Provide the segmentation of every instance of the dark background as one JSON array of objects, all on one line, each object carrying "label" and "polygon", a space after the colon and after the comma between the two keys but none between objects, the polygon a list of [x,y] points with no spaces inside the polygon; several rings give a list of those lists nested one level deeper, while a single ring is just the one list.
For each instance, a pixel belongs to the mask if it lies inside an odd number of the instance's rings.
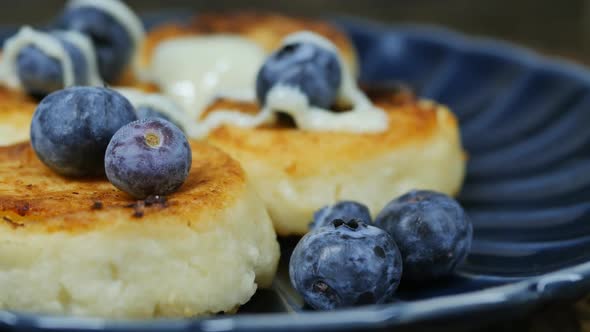
[{"label": "dark background", "polygon": [[[491,36],[497,38],[511,41],[531,47],[548,54],[567,57],[590,64],[590,0],[389,0],[297,0],[283,1],[261,0],[248,1],[224,0],[167,0],[128,0],[127,3],[140,12],[157,11],[164,6],[168,8],[190,8],[196,11],[213,10],[254,9],[276,10],[292,14],[323,17],[331,15],[351,15],[360,16],[389,23],[423,23],[441,25],[475,35]],[[0,23],[11,24],[37,23],[47,21],[57,13],[66,1],[62,0],[0,0]]]},{"label": "dark background", "polygon": [[[127,0],[126,2],[138,12],[161,12],[163,5],[167,8],[187,8],[195,11],[252,9],[275,10],[290,14],[320,17],[328,17],[334,15],[358,16],[391,24],[410,23],[431,24],[443,26],[472,35],[490,37],[506,40],[535,49],[545,54],[562,57],[590,65],[590,0],[385,0],[299,0],[283,1],[261,0],[248,1],[214,0],[191,1],[187,0]],[[558,304],[544,308],[531,316],[508,322],[499,323],[484,331],[590,331],[590,300],[582,300],[575,306]],[[59,12],[66,1],[62,0],[0,0],[0,25],[40,24],[47,22]]]}]

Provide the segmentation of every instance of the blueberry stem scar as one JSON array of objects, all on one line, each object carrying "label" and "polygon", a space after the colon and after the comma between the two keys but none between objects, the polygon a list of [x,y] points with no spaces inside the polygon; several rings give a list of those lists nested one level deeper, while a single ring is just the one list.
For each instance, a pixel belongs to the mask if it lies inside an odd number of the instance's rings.
[{"label": "blueberry stem scar", "polygon": [[161,144],[161,142],[159,137],[157,134],[150,132],[145,134],[145,141],[147,145],[153,148],[159,147]]}]

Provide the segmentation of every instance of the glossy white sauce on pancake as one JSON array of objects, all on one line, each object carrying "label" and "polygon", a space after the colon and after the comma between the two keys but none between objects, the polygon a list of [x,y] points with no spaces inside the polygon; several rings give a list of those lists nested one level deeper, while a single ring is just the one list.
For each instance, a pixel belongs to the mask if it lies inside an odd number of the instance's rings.
[{"label": "glossy white sauce on pancake", "polygon": [[328,131],[358,133],[377,133],[386,130],[388,126],[388,118],[384,111],[374,107],[370,104],[355,103],[355,107],[351,110],[337,113],[327,110],[315,107],[309,105],[307,96],[298,89],[285,85],[276,85],[268,94],[265,107],[262,113],[264,113],[268,110],[279,110],[292,116],[298,128],[310,131]]},{"label": "glossy white sauce on pancake", "polygon": [[162,43],[155,49],[149,72],[153,81],[160,86],[164,94],[168,95],[180,104],[191,117],[196,118],[217,98],[221,96],[239,100],[255,101],[255,87],[256,75],[266,56],[264,50],[256,44],[242,37],[229,35],[216,35],[204,37],[188,37],[176,38]]}]

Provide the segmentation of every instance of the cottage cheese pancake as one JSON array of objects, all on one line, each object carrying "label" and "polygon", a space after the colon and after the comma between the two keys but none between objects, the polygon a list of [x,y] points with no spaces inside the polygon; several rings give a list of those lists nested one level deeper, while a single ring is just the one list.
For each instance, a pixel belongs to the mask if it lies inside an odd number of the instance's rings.
[{"label": "cottage cheese pancake", "polygon": [[[361,134],[303,131],[288,125],[279,124],[254,128],[242,128],[235,126],[225,126],[213,131],[207,139],[209,143],[219,147],[240,161],[253,183],[265,202],[277,231],[281,235],[306,233],[314,211],[324,206],[342,200],[351,200],[361,202],[368,206],[374,216],[393,198],[415,188],[425,188],[455,195],[460,189],[465,174],[465,158],[460,139],[457,120],[447,108],[434,102],[417,100],[411,95],[390,93],[372,97],[373,102],[387,113],[389,128],[386,132],[374,134]],[[223,100],[212,106],[206,114],[218,108],[239,108],[245,112],[258,112],[257,105]]]},{"label": "cottage cheese pancake", "polygon": [[[446,107],[435,102],[420,100],[408,93],[385,90],[368,95],[368,103],[385,112],[386,131],[376,132],[367,131],[358,133],[329,127],[334,123],[322,123],[321,127],[329,130],[297,128],[279,123],[267,124],[263,121],[252,129],[238,124],[242,119],[238,118],[211,131],[206,140],[224,150],[241,162],[266,204],[277,231],[281,235],[306,233],[314,210],[341,200],[354,200],[365,203],[374,215],[392,198],[414,188],[429,189],[455,195],[460,189],[465,174],[465,159],[456,118]],[[269,52],[281,46],[285,38],[297,31],[304,30],[313,32],[324,38],[336,47],[342,64],[352,79],[357,76],[356,53],[347,36],[328,24],[309,20],[286,18],[279,15],[239,13],[231,15],[199,15],[187,26],[172,25],[164,26],[149,33],[141,54],[144,64],[149,64],[160,45],[175,38],[191,36],[205,37],[231,34],[246,38]],[[251,115],[263,115],[261,105],[255,101],[245,101],[229,97],[220,98],[211,104],[199,117],[206,124],[208,116],[225,115],[225,109]],[[325,112],[326,117],[342,117],[343,113]]]},{"label": "cottage cheese pancake", "polygon": [[237,162],[218,149],[202,143],[191,143],[194,164],[184,185],[167,199],[157,198],[135,201],[103,179],[73,180],[56,175],[37,159],[29,142],[0,148],[0,295],[0,309],[61,314],[123,318],[180,317],[232,311],[249,300],[258,287],[268,287],[274,275],[279,255],[279,249],[270,219],[260,199],[248,183],[244,172]]}]

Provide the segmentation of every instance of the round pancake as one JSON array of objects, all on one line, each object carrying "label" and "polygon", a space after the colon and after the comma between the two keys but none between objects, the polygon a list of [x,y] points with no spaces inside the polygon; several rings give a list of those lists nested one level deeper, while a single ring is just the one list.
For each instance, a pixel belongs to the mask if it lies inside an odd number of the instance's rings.
[{"label": "round pancake", "polygon": [[[389,131],[379,134],[361,134],[322,132],[311,132],[280,126],[257,128],[222,127],[210,134],[207,140],[239,160],[266,204],[278,235],[305,234],[315,210],[341,200],[357,200],[367,205],[374,215],[392,199],[412,189],[429,189],[455,195],[460,189],[465,173],[465,159],[461,144],[457,120],[447,108],[434,102],[420,101],[407,92],[381,89],[370,95],[372,101],[387,112],[389,119]],[[149,33],[141,54],[144,64],[148,62],[154,49],[164,40],[186,35],[235,34],[249,38],[271,51],[278,46],[286,35],[301,30],[310,30],[325,36],[337,46],[345,62],[356,69],[356,52],[348,37],[327,23],[270,14],[237,13],[228,15],[199,15],[187,26],[169,25],[158,28]],[[257,104],[218,100],[202,116],[220,109],[229,109],[256,114],[260,108]]]},{"label": "round pancake", "polygon": [[[240,35],[254,42],[270,53],[280,46],[283,38],[292,33],[303,30],[308,30],[319,34],[328,39],[337,46],[345,64],[349,67],[351,73],[356,77],[358,71],[356,51],[348,37],[334,26],[324,22],[310,19],[290,17],[278,14],[249,12],[237,12],[233,13],[207,13],[196,15],[187,25],[167,24],[160,26],[149,32],[140,51],[139,63],[142,68],[147,66],[156,47],[163,41],[182,36],[215,34],[219,33]],[[125,84],[132,84],[133,80],[129,76],[121,82]]]},{"label": "round pancake", "polygon": [[[460,190],[465,171],[465,158],[461,144],[457,120],[447,108],[430,101],[419,101],[408,93],[388,93],[370,96],[374,103],[389,115],[389,128],[386,132],[377,134],[361,134],[303,131],[288,125],[278,125],[256,128],[242,128],[234,126],[223,126],[212,132],[207,138],[208,142],[222,149],[240,162],[265,203],[279,235],[305,234],[314,212],[324,206],[342,200],[354,200],[366,204],[375,216],[390,200],[412,189],[430,189],[453,195]],[[218,109],[237,109],[249,113],[257,113],[258,105],[221,100],[214,105],[203,116]]]},{"label": "round pancake", "polygon": [[179,317],[232,311],[249,300],[257,288],[270,286],[279,259],[279,248],[271,222],[261,200],[248,183],[240,165],[226,154],[208,144],[192,142],[193,166],[185,184],[167,199],[135,201],[103,179],[73,180],[61,177],[43,166],[28,142],[0,148],[0,295],[0,308],[20,311],[122,318]]}]

